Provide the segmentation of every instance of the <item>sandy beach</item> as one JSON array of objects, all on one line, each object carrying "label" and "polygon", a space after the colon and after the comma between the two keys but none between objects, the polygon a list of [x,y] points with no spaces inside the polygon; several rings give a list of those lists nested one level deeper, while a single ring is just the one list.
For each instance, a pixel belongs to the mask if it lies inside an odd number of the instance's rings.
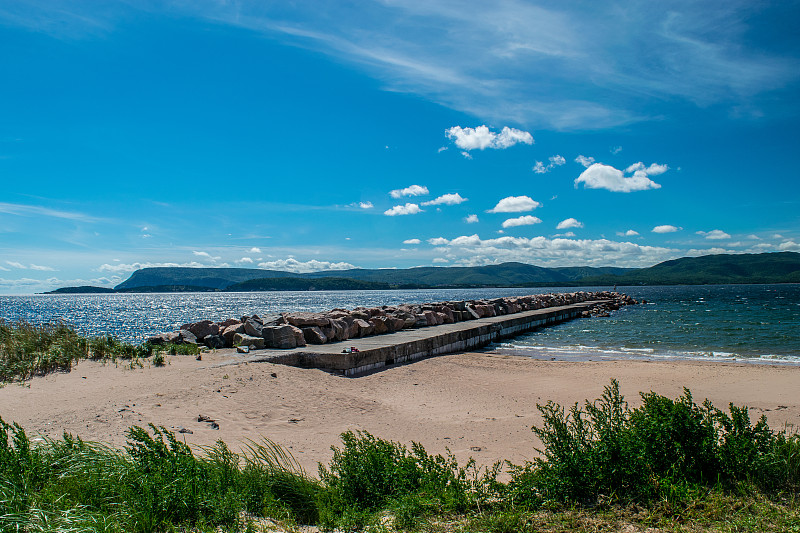
[{"label": "sandy beach", "polygon": [[[449,447],[462,462],[472,455],[483,466],[505,458],[518,463],[534,457],[537,442],[529,428],[541,422],[535,405],[552,400],[566,405],[598,397],[611,378],[618,379],[628,402],[637,406],[640,391],[653,391],[675,398],[688,386],[698,403],[707,397],[720,409],[730,402],[750,407],[752,420],[766,414],[771,427],[778,429],[789,423],[800,427],[800,370],[799,366],[680,361],[541,361],[515,356],[480,353],[460,353],[426,359],[357,378],[346,378],[319,371],[263,363],[229,364],[233,357],[225,351],[203,355],[201,362],[190,356],[170,356],[166,367],[126,368],[124,361],[116,365],[85,361],[68,373],[53,374],[0,388],[0,417],[21,424],[29,434],[56,437],[65,431],[89,440],[122,446],[128,426],[152,423],[178,432],[191,445],[210,445],[220,438],[237,451],[248,439],[268,438],[290,450],[307,470],[315,474],[318,463],[330,460],[331,446],[339,444],[339,435],[346,430],[365,430],[377,436],[406,443],[417,440],[431,453],[442,453]],[[217,422],[218,430],[209,422],[197,422],[200,414]]]}]

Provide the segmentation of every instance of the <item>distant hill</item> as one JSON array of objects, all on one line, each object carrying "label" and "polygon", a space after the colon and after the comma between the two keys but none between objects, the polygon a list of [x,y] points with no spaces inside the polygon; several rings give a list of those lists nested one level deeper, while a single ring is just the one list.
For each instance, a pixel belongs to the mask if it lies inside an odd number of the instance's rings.
[{"label": "distant hill", "polygon": [[46,292],[43,294],[86,294],[109,293],[117,292],[114,289],[101,287],[89,286],[77,286],[75,287],[65,287],[56,289],[52,291]]},{"label": "distant hill", "polygon": [[328,290],[386,290],[391,288],[389,284],[333,277],[317,278],[296,278],[260,278],[237,283],[225,288],[226,292],[274,291],[286,290],[291,291]]},{"label": "distant hill", "polygon": [[773,283],[800,283],[800,254],[792,252],[780,252],[778,253],[746,254],[722,254],[672,260],[663,262],[648,268],[636,270],[619,275],[605,276],[588,276],[581,281],[586,284],[649,285]]},{"label": "distant hill", "polygon": [[375,289],[508,287],[539,286],[601,286],[697,284],[786,283],[800,283],[800,254],[792,252],[754,254],[723,254],[671,260],[647,268],[635,269],[612,267],[568,267],[548,268],[516,262],[474,267],[424,267],[405,269],[358,269],[316,272],[303,274],[263,269],[223,268],[156,267],[137,270],[125,281],[115,287],[115,291],[96,287],[68,287],[51,291],[57,293],[230,291],[289,290],[358,290]]},{"label": "distant hill", "polygon": [[128,280],[116,286],[116,290],[134,290],[140,287],[175,286],[207,287],[213,289],[227,290],[233,285],[256,279],[292,278],[302,279],[336,278],[385,284],[391,288],[466,287],[489,287],[552,284],[573,284],[587,275],[613,275],[625,273],[632,269],[610,267],[604,268],[578,267],[556,268],[544,268],[529,264],[508,262],[503,264],[474,267],[425,267],[405,269],[359,269],[328,271],[300,274],[281,271],[258,269],[228,268],[154,267],[136,270]]}]

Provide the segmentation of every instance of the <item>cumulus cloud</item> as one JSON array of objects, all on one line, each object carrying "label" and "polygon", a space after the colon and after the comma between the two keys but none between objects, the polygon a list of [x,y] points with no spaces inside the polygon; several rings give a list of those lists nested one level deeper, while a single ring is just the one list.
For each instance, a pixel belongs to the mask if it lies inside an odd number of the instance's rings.
[{"label": "cumulus cloud", "polygon": [[403,197],[410,196],[416,196],[425,195],[429,194],[429,189],[425,186],[416,185],[412,185],[402,189],[397,189],[390,191],[391,197],[398,199]]},{"label": "cumulus cloud", "polygon": [[575,162],[576,162],[587,168],[591,166],[595,161],[594,157],[588,157],[583,155],[579,155],[575,158]]},{"label": "cumulus cloud", "polygon": [[249,251],[249,253],[259,254],[262,253],[261,249],[257,247],[252,247]]},{"label": "cumulus cloud", "polygon": [[800,252],[800,244],[799,244],[792,240],[787,240],[778,245],[778,250],[783,251],[787,251]]},{"label": "cumulus cloud", "polygon": [[411,238],[413,239],[408,239],[403,241],[403,244],[413,245],[417,245],[421,243],[421,240],[417,238]]},{"label": "cumulus cloud", "polygon": [[637,231],[630,229],[624,232],[617,232],[617,235],[620,236],[630,237],[631,236],[638,236],[639,234]]},{"label": "cumulus cloud", "polygon": [[438,257],[436,258],[435,258],[431,261],[435,264],[438,264],[449,263],[449,260],[445,258]]},{"label": "cumulus cloud", "polygon": [[464,222],[470,224],[479,222],[479,217],[475,214],[471,214],[464,218]]},{"label": "cumulus cloud", "polygon": [[515,218],[507,219],[502,223],[502,227],[505,228],[537,224],[543,221],[537,217],[526,215]]},{"label": "cumulus cloud", "polygon": [[235,261],[238,264],[251,264],[254,262],[252,258],[248,257],[243,257]]},{"label": "cumulus cloud", "polygon": [[649,266],[658,262],[680,256],[680,251],[662,247],[644,246],[628,242],[618,242],[605,239],[590,240],[586,239],[554,238],[550,239],[542,236],[530,238],[505,236],[489,239],[481,239],[477,234],[450,239],[439,237],[427,240],[432,244],[439,247],[459,265],[482,265],[510,261],[531,262],[542,265],[560,266],[580,263],[595,266],[615,265],[624,266]]},{"label": "cumulus cloud", "polygon": [[[594,163],[585,170],[574,182],[576,188],[582,182],[585,188],[596,189],[604,189],[614,192],[622,192],[626,193],[651,189],[659,189],[661,185],[649,179],[649,175],[657,175],[666,171],[668,166],[654,164],[647,168],[641,163],[637,163],[628,167],[624,172],[611,166],[598,163]],[[624,175],[633,173],[629,176]]]},{"label": "cumulus cloud", "polygon": [[457,147],[465,151],[491,149],[505,149],[519,143],[531,145],[535,141],[529,132],[507,127],[503,127],[500,133],[493,132],[487,126],[483,125],[475,128],[455,126],[445,130],[445,134],[449,139],[453,140]]},{"label": "cumulus cloud", "polygon": [[365,201],[367,202],[359,202],[358,206],[362,209],[371,209],[375,206],[369,201]]},{"label": "cumulus cloud", "polygon": [[353,265],[346,262],[335,262],[312,260],[302,262],[290,257],[290,258],[258,263],[258,267],[266,269],[285,271],[296,273],[304,273],[321,271],[326,270],[347,270],[357,268]]},{"label": "cumulus cloud", "polygon": [[420,205],[426,206],[441,205],[457,205],[467,201],[469,199],[461,197],[459,193],[451,193],[440,196],[433,200],[424,202]]},{"label": "cumulus cloud", "polygon": [[583,228],[584,224],[576,219],[574,218],[569,218],[559,222],[556,229],[562,230],[560,229],[579,228]]},{"label": "cumulus cloud", "polygon": [[672,225],[659,225],[654,227],[651,231],[654,233],[663,234],[676,232],[683,228]]},{"label": "cumulus cloud", "polygon": [[419,213],[422,211],[418,204],[411,203],[407,203],[404,205],[397,205],[385,211],[384,210],[384,215],[389,216],[410,215]]},{"label": "cumulus cloud", "polygon": [[717,240],[730,239],[731,235],[719,229],[715,229],[707,232],[703,231],[697,231],[696,234],[704,236],[707,240]]},{"label": "cumulus cloud", "polygon": [[542,161],[537,161],[533,169],[534,172],[540,174],[546,173],[555,167],[564,165],[566,161],[564,157],[560,155],[555,155],[548,158],[549,162],[546,166]]},{"label": "cumulus cloud", "polygon": [[122,263],[108,264],[104,264],[98,267],[96,271],[103,272],[112,272],[116,273],[125,272],[132,272],[143,268],[158,267],[207,267],[204,264],[193,261],[191,262],[182,263],[166,262],[148,262],[142,263],[138,262],[129,264]]},{"label": "cumulus cloud", "polygon": [[541,204],[527,196],[512,196],[501,199],[494,208],[487,211],[487,213],[506,213],[530,211],[541,206]]}]

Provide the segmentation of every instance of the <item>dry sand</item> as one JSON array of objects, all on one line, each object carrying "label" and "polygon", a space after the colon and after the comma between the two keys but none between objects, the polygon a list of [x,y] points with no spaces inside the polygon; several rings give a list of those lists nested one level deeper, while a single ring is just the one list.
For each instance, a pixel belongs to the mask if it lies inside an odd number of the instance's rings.
[{"label": "dry sand", "polygon": [[[462,461],[471,456],[484,466],[505,458],[518,463],[534,457],[535,438],[529,428],[541,422],[535,404],[552,400],[565,405],[598,397],[611,378],[617,378],[627,399],[636,406],[639,392],[652,390],[673,398],[681,394],[684,386],[691,389],[697,403],[708,397],[720,409],[730,402],[750,406],[753,420],[765,413],[773,429],[788,423],[800,426],[800,366],[672,361],[539,361],[520,357],[479,353],[454,354],[427,359],[358,378],[345,378],[319,371],[259,363],[218,366],[233,359],[228,353],[205,354],[200,362],[189,356],[168,356],[168,367],[133,368],[83,361],[69,373],[51,375],[0,388],[0,417],[23,425],[30,435],[60,436],[63,430],[86,439],[120,446],[125,444],[127,427],[152,423],[172,429],[187,428],[182,437],[191,445],[209,445],[221,438],[237,451],[246,440],[265,437],[288,448],[312,474],[319,461],[327,463],[342,431],[364,429],[379,437],[408,443],[418,440],[431,453],[443,453],[447,447]],[[196,420],[201,413],[217,421],[219,430]]]}]

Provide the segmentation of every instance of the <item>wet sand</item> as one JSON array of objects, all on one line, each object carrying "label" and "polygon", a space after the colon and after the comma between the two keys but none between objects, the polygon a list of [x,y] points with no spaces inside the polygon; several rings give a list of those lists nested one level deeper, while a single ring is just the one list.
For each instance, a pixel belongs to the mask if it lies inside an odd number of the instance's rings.
[{"label": "wet sand", "polygon": [[[379,437],[404,442],[418,441],[434,454],[451,449],[462,462],[471,456],[484,466],[505,458],[517,463],[533,458],[538,444],[530,428],[541,421],[535,404],[552,400],[566,405],[598,397],[612,377],[618,379],[628,402],[637,406],[640,391],[652,391],[675,398],[688,386],[698,404],[706,397],[721,409],[730,402],[750,407],[753,421],[764,414],[775,430],[787,424],[800,425],[800,366],[681,361],[604,360],[600,361],[543,361],[508,355],[465,353],[440,356],[351,379],[319,371],[263,363],[231,364],[232,357],[224,352],[203,355],[202,362],[190,356],[171,356],[166,367],[125,368],[124,364],[79,363],[70,373],[53,374],[0,388],[0,417],[21,424],[31,436],[59,437],[64,430],[82,438],[122,447],[127,427],[152,423],[176,431],[183,427],[187,432],[179,435],[192,445],[210,445],[220,438],[236,451],[249,439],[267,438],[289,449],[310,472],[316,473],[318,461],[327,463],[342,431],[363,429]],[[208,422],[198,422],[198,414],[216,421],[218,430]]]}]

